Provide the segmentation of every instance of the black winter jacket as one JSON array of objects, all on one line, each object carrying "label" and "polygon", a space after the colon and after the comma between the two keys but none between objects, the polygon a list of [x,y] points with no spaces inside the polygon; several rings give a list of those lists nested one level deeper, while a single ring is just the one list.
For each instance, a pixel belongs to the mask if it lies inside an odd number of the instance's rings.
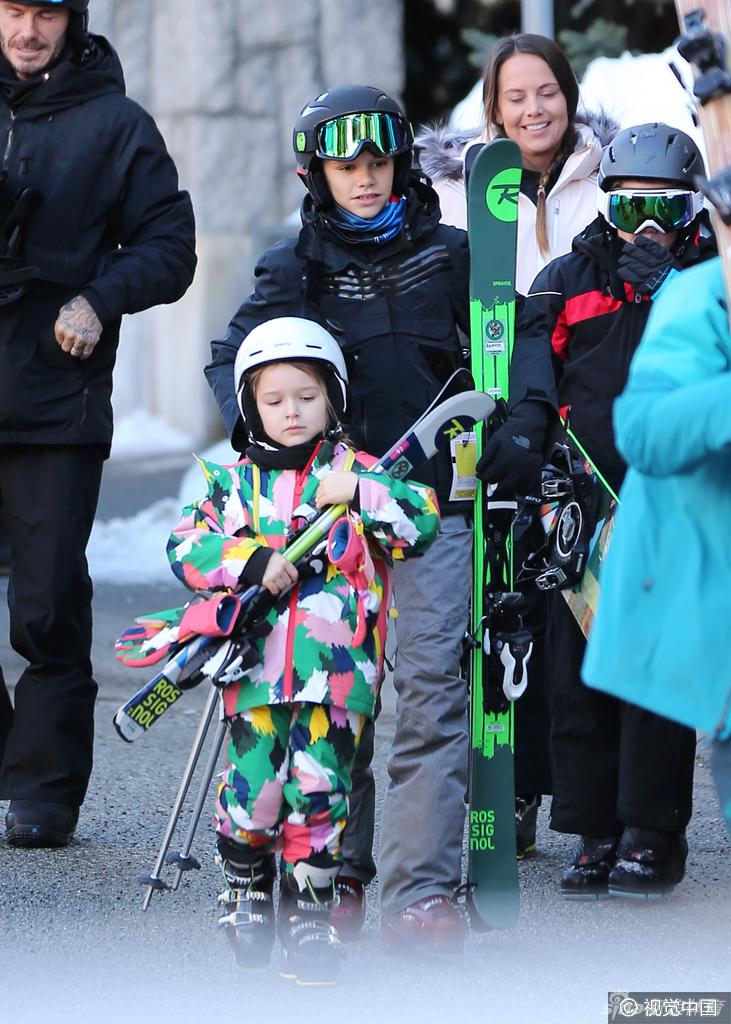
[{"label": "black winter jacket", "polygon": [[[432,188],[414,179],[409,191],[405,227],[400,237],[381,247],[345,244],[315,213],[309,195],[302,204],[303,228],[298,238],[287,238],[266,251],[255,269],[255,290],[235,315],[224,338],[212,341],[212,362],[205,370],[235,448],[240,451],[247,445],[234,391],[233,367],[239,343],[254,326],[272,317],[299,316],[319,321],[336,336],[343,349],[349,373],[353,415],[347,431],[357,446],[380,457],[425,409],[454,368],[463,363],[463,346],[457,328],[469,333],[469,258],[466,232],[440,224],[439,202]],[[452,469],[446,453],[415,474],[419,481],[435,485],[443,511],[464,511],[464,502],[452,508],[447,503]]]},{"label": "black winter jacket", "polygon": [[[0,443],[110,444],[112,433],[111,388],[121,315],[179,299],[192,281],[196,262],[193,212],[188,194],[179,190],[176,168],[150,115],[125,96],[122,70],[117,55],[106,40],[95,35],[83,57],[63,60],[35,83],[18,82],[5,60],[0,67],[0,142],[5,179],[0,185],[0,221],[20,189],[38,188],[41,197],[24,233],[22,260],[37,268],[38,276],[25,297],[0,309]],[[80,293],[89,301],[104,326],[103,334],[91,357],[83,362],[61,351],[52,334],[60,307]]]},{"label": "black winter jacket", "polygon": [[[651,299],[637,293],[617,276],[617,264],[623,244],[600,216],[574,239],[572,252],[551,262],[539,273],[524,300],[519,302],[515,343],[510,372],[511,410],[526,400],[544,401],[563,414],[568,411],[571,428],[605,478],[616,491],[621,486],[626,466],[615,446],[612,419],[613,402],[624,389],[632,357],[640,341],[651,307]],[[704,219],[698,234],[675,254],[683,268],[715,254],[715,244]],[[532,438],[539,446],[542,439]]]}]

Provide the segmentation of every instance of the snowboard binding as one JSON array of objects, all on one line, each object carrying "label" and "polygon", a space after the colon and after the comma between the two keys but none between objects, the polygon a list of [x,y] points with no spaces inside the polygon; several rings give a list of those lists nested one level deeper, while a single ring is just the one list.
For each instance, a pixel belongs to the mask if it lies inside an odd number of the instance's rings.
[{"label": "snowboard binding", "polygon": [[485,651],[489,659],[489,671],[494,672],[497,679],[502,678],[502,692],[507,702],[515,701],[524,693],[528,683],[527,667],[532,653],[533,643],[531,633],[524,628],[520,611],[524,601],[524,595],[516,592],[488,593],[485,638]]},{"label": "snowboard binding", "polygon": [[546,545],[525,560],[520,575],[521,579],[533,579],[540,590],[570,589],[581,581],[598,515],[600,494],[599,486],[587,470],[583,458],[566,442],[558,442],[554,445],[542,475],[541,496],[544,502],[554,508],[543,511],[542,518],[547,534]]}]

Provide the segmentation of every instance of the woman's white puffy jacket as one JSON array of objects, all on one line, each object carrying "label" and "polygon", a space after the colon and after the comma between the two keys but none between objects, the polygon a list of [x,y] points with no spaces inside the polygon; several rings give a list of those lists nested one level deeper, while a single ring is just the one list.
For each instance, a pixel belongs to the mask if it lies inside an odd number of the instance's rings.
[{"label": "woman's white puffy jacket", "polygon": [[[576,125],[579,136],[577,147],[566,162],[557,180],[546,197],[547,228],[550,250],[545,256],[540,252],[536,236],[536,206],[525,194],[519,194],[519,206],[516,289],[519,294],[526,294],[536,275],[550,260],[570,252],[573,238],[597,216],[597,172],[603,153],[603,149],[616,130],[616,126],[601,116]],[[472,135],[439,127],[420,131],[416,141],[422,170],[430,177],[439,196],[443,222],[466,230],[466,205],[464,183],[464,155],[472,144],[489,141],[487,135]]]}]

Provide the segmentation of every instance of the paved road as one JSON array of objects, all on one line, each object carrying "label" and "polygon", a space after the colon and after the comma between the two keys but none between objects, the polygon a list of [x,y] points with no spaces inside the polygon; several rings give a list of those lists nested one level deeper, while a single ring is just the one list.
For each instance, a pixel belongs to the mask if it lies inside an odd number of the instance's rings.
[{"label": "paved road", "polygon": [[[351,947],[346,975],[336,990],[303,990],[281,980],[273,967],[247,973],[237,970],[225,942],[213,926],[215,897],[220,885],[212,860],[212,833],[206,819],[194,847],[204,865],[174,894],[159,895],[144,915],[135,876],[151,867],[206,694],[200,690],[187,694],[149,736],[130,747],[118,739],[110,723],[114,708],[146,677],[116,664],[110,643],[135,614],[179,603],[178,587],[117,587],[103,584],[96,590],[94,658],[100,689],[97,717],[96,766],[73,846],[63,851],[16,851],[0,843],[0,1020],[21,1024],[115,1024],[122,1021],[138,1024],[201,1024],[231,1013],[245,1021],[290,1012],[356,1024],[384,1020],[432,1022],[454,1020],[510,1024],[527,1021],[585,1024],[606,1021],[607,991],[728,991],[731,987],[731,848],[720,820],[703,753],[699,756],[688,877],[673,897],[659,904],[614,900],[591,904],[564,903],[556,896],[557,878],[571,851],[571,838],[550,833],[541,809],[538,853],[520,868],[522,911],[513,931],[472,937],[461,960],[406,963],[386,957],[379,944],[374,892],[369,893],[369,917],[363,938]],[[161,495],[175,493],[177,466],[139,481],[128,467],[110,466],[101,514],[130,514]],[[386,755],[394,723],[394,698],[389,688],[379,726],[376,760],[379,792],[383,793]],[[12,681],[22,666],[8,648],[3,582],[0,597],[0,660]]]}]

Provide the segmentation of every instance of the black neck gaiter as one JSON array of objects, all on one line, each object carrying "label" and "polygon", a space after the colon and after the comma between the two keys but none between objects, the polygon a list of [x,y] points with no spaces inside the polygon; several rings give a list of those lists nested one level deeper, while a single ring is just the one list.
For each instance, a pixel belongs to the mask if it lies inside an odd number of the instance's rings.
[{"label": "black neck gaiter", "polygon": [[267,439],[267,443],[272,446],[272,450],[257,444],[250,444],[245,453],[247,458],[261,469],[266,470],[274,469],[279,470],[285,470],[289,469],[302,470],[312,458],[319,446],[324,442],[321,434],[307,442],[298,445],[286,447],[282,446],[274,446],[274,442]]}]

